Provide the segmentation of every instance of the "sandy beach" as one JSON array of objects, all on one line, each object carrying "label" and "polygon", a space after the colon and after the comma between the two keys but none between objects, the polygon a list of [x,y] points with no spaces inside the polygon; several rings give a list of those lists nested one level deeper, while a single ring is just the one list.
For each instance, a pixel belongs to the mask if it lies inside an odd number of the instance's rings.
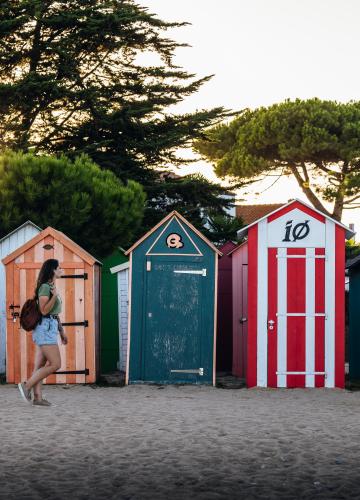
[{"label": "sandy beach", "polygon": [[44,389],[45,396],[55,405],[50,408],[30,407],[21,399],[17,388],[12,385],[0,385],[1,428],[0,499],[163,499],[293,499],[337,499],[360,498],[360,421],[359,417],[360,393],[337,390],[228,390],[208,387],[184,386],[177,387],[133,386],[123,388],[91,386],[49,386]]}]

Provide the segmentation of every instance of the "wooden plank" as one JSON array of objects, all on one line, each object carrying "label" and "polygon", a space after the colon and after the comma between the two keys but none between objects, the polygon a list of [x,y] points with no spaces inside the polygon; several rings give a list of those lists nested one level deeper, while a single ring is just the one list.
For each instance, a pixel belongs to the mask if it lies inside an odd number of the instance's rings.
[{"label": "wooden plank", "polygon": [[14,383],[15,381],[14,356],[15,358],[14,343],[14,324],[11,317],[10,312],[9,306],[14,303],[14,264],[15,263],[11,262],[6,265],[6,309],[7,325],[6,348],[6,379],[8,383]]},{"label": "wooden plank", "polygon": [[95,364],[95,338],[94,306],[93,302],[94,298],[94,275],[93,277],[94,270],[90,265],[86,264],[85,269],[88,274],[89,278],[85,283],[85,317],[88,321],[88,328],[86,329],[85,340],[85,354],[86,366],[89,370],[89,374],[86,378],[86,383],[93,383],[96,381]]},{"label": "wooden plank", "polygon": [[216,384],[216,351],[217,329],[217,310],[218,288],[218,258],[219,258],[218,254],[214,253],[215,265],[215,279],[214,302],[214,329],[213,336],[214,334],[213,345],[213,385],[215,388]]},{"label": "wooden plank", "polygon": [[100,375],[101,369],[100,358],[101,360],[101,270],[100,265],[96,264],[94,266],[95,280],[94,303],[95,325],[95,346],[96,368],[96,381]]},{"label": "wooden plank", "polygon": [[[81,273],[79,274],[83,274],[84,264],[83,262],[67,262],[62,260],[64,259],[58,259],[62,268],[73,269],[81,269]],[[34,262],[16,263],[16,266],[20,269],[40,269],[42,263],[37,260]],[[58,243],[58,247],[64,247],[59,243]],[[55,257],[53,258],[57,258],[59,257]]]},{"label": "wooden plank", "polygon": [[[76,322],[80,322],[84,321],[85,308],[84,307],[84,288],[85,282],[84,280],[74,279],[73,282],[75,287],[74,294],[75,320]],[[75,327],[76,360],[76,370],[85,370],[85,327],[80,325]],[[85,374],[76,374],[76,383],[85,383]],[[77,273],[79,270],[76,270]]]},{"label": "wooden plank", "polygon": [[[58,260],[62,269],[65,269],[62,263],[64,260],[64,246],[59,240],[55,239],[54,242],[54,258]],[[60,319],[64,318],[65,300],[64,302],[65,292],[65,280],[61,279],[56,279],[56,286],[59,291],[60,295],[62,299],[62,311],[60,315]],[[58,336],[58,343],[60,352],[61,360],[61,367],[59,371],[66,371],[66,346],[62,344],[61,339],[59,334]],[[55,375],[57,384],[66,384],[66,374],[58,374],[60,375]]]},{"label": "wooden plank", "polygon": [[[74,279],[69,278],[64,280],[65,284],[65,295],[63,299],[65,306],[66,315],[63,316],[65,322],[75,322],[75,286]],[[72,371],[76,370],[76,326],[66,326],[65,329],[68,339],[68,343],[66,347],[66,371]],[[74,261],[74,253],[65,246],[64,247],[63,251],[64,253],[64,259],[67,261]],[[68,374],[66,377],[66,383],[71,384],[76,383],[76,375],[72,374]],[[68,269],[64,269],[65,274],[73,274],[72,270]]]},{"label": "wooden plank", "polygon": [[[26,358],[27,363],[26,374],[26,378],[30,378],[34,368],[35,346],[32,339],[32,335],[29,331],[29,334],[22,330],[22,334],[26,339]],[[24,273],[25,277],[26,286],[25,295],[25,300],[33,297],[36,286],[35,268],[27,269],[24,268],[20,270],[20,274]],[[36,248],[32,247],[24,253],[24,261],[28,263],[34,262],[35,258],[35,249]],[[21,306],[24,304],[21,302]]]},{"label": "wooden plank", "polygon": [[125,384],[128,385],[129,383],[129,376],[130,356],[130,352],[131,330],[131,315],[132,293],[132,257],[133,253],[131,252],[129,257],[129,295],[128,299],[129,303],[128,314],[128,329],[127,348],[126,369],[125,380]]},{"label": "wooden plank", "polygon": [[[21,354],[20,335],[20,331],[18,327],[18,323],[13,323],[13,330],[14,348],[13,352],[14,364],[14,382],[17,383],[21,382],[21,360],[22,352]],[[17,305],[20,304],[20,271],[14,267],[14,293],[13,300],[14,298],[13,304]]]}]

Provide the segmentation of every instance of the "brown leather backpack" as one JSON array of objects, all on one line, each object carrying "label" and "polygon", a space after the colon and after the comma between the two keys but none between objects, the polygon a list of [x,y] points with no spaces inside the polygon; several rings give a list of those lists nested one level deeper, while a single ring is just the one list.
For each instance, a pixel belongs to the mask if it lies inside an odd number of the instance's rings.
[{"label": "brown leather backpack", "polygon": [[22,328],[26,331],[32,331],[38,324],[41,321],[42,317],[36,298],[26,300],[21,310],[20,315],[20,324]]}]

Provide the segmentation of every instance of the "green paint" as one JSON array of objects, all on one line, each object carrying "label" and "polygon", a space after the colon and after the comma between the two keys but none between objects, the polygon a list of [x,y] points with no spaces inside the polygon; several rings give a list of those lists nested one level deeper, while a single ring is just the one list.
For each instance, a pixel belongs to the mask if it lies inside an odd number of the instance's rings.
[{"label": "green paint", "polygon": [[[215,271],[215,252],[187,226],[185,231],[176,221],[172,221],[163,233],[166,223],[161,226],[133,251],[132,280],[130,369],[129,374],[129,382],[182,383],[212,384],[213,366]],[[168,236],[174,233],[179,234],[183,247],[169,248],[166,243]],[[199,274],[174,273],[174,270],[200,270],[206,268],[206,277]],[[204,375],[172,372],[170,370],[194,370],[204,368]],[[199,253],[203,254],[199,256],[183,256],[178,253]],[[151,270],[147,272],[147,261],[151,262]],[[166,253],[166,255],[153,255],[156,253]],[[150,248],[150,255],[146,255]]]},{"label": "green paint", "polygon": [[349,269],[349,275],[350,276],[349,283],[349,376],[351,380],[360,380],[360,309],[359,305],[360,301],[360,266],[355,266]]},{"label": "green paint", "polygon": [[101,373],[109,373],[117,370],[117,364],[119,360],[119,335],[118,312],[117,274],[112,274],[109,269],[129,260],[119,248],[109,256],[103,260],[102,275],[101,297],[102,303],[101,328]]}]

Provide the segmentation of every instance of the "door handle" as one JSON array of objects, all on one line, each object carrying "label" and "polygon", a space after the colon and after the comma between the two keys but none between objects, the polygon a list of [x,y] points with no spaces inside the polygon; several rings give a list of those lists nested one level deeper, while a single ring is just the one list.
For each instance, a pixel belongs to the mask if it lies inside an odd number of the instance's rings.
[{"label": "door handle", "polygon": [[243,323],[247,322],[247,318],[245,317],[243,317],[239,319],[240,324],[241,323]]},{"label": "door handle", "polygon": [[269,330],[273,330],[274,328],[275,321],[273,320],[269,320],[268,323],[268,328]]}]

